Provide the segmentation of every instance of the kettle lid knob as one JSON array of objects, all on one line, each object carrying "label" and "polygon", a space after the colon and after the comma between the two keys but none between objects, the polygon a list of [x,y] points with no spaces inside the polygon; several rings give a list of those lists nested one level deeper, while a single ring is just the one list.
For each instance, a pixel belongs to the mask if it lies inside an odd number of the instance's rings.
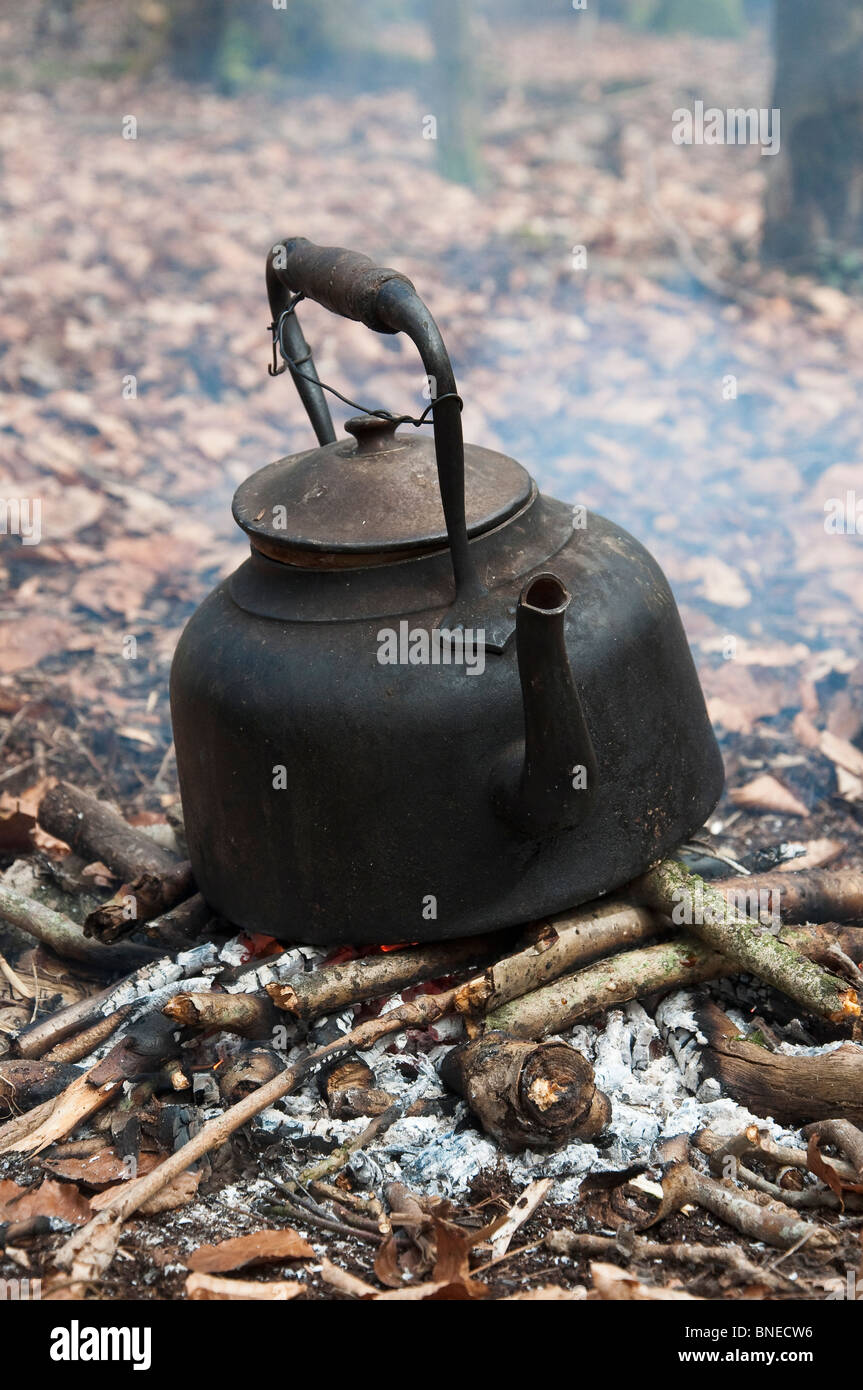
[{"label": "kettle lid knob", "polygon": [[399,422],[396,418],[367,415],[360,415],[347,420],[344,426],[345,430],[357,439],[356,455],[367,455],[386,451],[391,447]]}]

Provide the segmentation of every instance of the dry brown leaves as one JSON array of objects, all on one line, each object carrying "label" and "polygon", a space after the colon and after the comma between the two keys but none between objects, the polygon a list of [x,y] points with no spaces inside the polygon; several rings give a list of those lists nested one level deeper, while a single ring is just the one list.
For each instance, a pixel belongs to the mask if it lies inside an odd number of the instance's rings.
[{"label": "dry brown leaves", "polygon": [[311,1245],[292,1228],[267,1229],[223,1241],[216,1245],[202,1246],[195,1250],[185,1261],[191,1271],[207,1273],[221,1273],[268,1261],[315,1258],[315,1252]]}]

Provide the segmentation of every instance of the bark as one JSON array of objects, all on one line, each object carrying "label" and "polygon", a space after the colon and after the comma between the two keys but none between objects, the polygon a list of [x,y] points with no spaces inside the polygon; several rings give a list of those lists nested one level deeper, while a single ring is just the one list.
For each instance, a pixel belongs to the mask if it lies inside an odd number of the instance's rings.
[{"label": "bark", "polygon": [[801,955],[768,928],[742,914],[715,888],[673,861],[663,861],[637,881],[633,891],[649,905],[685,924],[709,947],[736,962],[738,969],[751,973],[784,993],[809,1012],[832,1022],[851,1022],[860,1017],[861,1010],[856,991],[845,982]]},{"label": "bark", "polygon": [[719,881],[714,886],[751,916],[757,916],[759,910],[782,915],[784,921],[806,923],[863,920],[863,872],[855,870],[811,869],[750,876]]},{"label": "bark", "polygon": [[773,1289],[788,1291],[790,1283],[787,1277],[761,1266],[750,1260],[738,1246],[707,1245],[691,1244],[685,1241],[666,1243],[651,1240],[628,1233],[620,1236],[604,1236],[557,1229],[547,1233],[544,1243],[551,1253],[576,1258],[619,1258],[628,1264],[658,1261],[666,1262],[673,1261],[708,1268],[712,1267],[726,1269],[753,1284],[764,1284]]},{"label": "bark", "polygon": [[[654,992],[688,987],[706,980],[739,973],[739,966],[689,935],[682,934],[677,938],[598,962],[492,1011],[485,1019],[485,1028],[502,1030],[520,1038],[538,1038],[564,1031],[580,1019]],[[827,927],[786,928],[782,937],[797,950],[816,956],[838,939],[849,953],[861,951],[863,942],[854,942],[855,928],[831,932]]]},{"label": "bark", "polygon": [[312,1019],[321,1015],[337,1012],[351,1005],[386,996],[431,979],[456,974],[498,955],[510,938],[508,934],[495,934],[413,949],[400,950],[353,960],[294,977],[288,983],[272,983],[266,990],[277,1007],[298,1019]]},{"label": "bark", "polygon": [[836,1234],[830,1230],[802,1221],[787,1207],[775,1202],[761,1204],[737,1189],[697,1172],[686,1163],[672,1165],[663,1178],[663,1196],[659,1211],[649,1224],[654,1225],[692,1201],[752,1239],[786,1250],[804,1242],[808,1251],[832,1252],[838,1242]]},{"label": "bark", "polygon": [[205,993],[181,993],[169,1000],[163,1007],[162,1012],[179,1024],[200,1029],[229,1032],[240,1036],[258,1039],[271,1038],[276,1028],[284,1027],[281,1015],[264,995]]},{"label": "bark", "polygon": [[283,1065],[279,1057],[271,1048],[256,1047],[246,1050],[234,1058],[223,1073],[219,1073],[218,1078],[219,1089],[224,1100],[229,1105],[245,1096],[249,1095],[274,1078],[282,1069]]},{"label": "bark", "polygon": [[497,1008],[511,1000],[526,994],[559,977],[575,965],[584,964],[618,950],[663,934],[664,924],[648,909],[611,902],[559,916],[547,923],[529,946],[489,966],[483,974],[468,981],[457,990],[456,1008],[470,1018]]},{"label": "bark", "polygon": [[145,871],[120,888],[112,899],[98,907],[87,916],[84,923],[84,934],[110,944],[170,910],[194,893],[195,885],[190,863],[181,862],[165,873],[159,874]]},{"label": "bark", "polygon": [[104,1017],[58,1045],[45,1054],[45,1060],[59,1062],[75,1062],[89,1056],[97,1047],[117,1030],[130,1014],[134,1006],[128,1005]]},{"label": "bark", "polygon": [[97,992],[59,1010],[47,1018],[29,1026],[16,1035],[13,1046],[17,1055],[34,1058],[42,1057],[50,1050],[101,1016],[104,1008],[113,995],[126,984],[144,978],[151,969],[151,961],[114,983]]},{"label": "bark", "polygon": [[719,1079],[725,1092],[758,1116],[771,1117],[780,1123],[796,1128],[821,1119],[844,1119],[856,1125],[863,1123],[863,1048],[847,1043],[835,1050],[815,1055],[791,1055],[775,1052],[740,1038],[739,1031],[721,1010],[706,1000],[697,1012],[698,1025],[710,1044],[702,1052],[702,1070]]},{"label": "bark", "polygon": [[592,1066],[570,1044],[558,1042],[536,1044],[514,1040],[501,1033],[486,1033],[483,1037],[454,1048],[444,1058],[440,1068],[443,1080],[465,1098],[486,1132],[507,1150],[560,1147],[574,1139],[592,1140],[606,1127],[612,1111],[607,1097],[596,1087]]},{"label": "bark", "polygon": [[53,1098],[75,1080],[82,1073],[77,1068],[57,1062],[22,1059],[7,1059],[0,1062],[0,1117],[21,1114]]},{"label": "bark", "polygon": [[157,917],[145,925],[143,933],[147,939],[172,952],[186,949],[198,938],[214,914],[201,894],[195,893],[172,909]]},{"label": "bark", "polygon": [[[778,1144],[771,1140],[767,1132],[751,1124],[744,1132],[730,1139],[708,1130],[701,1131],[696,1138],[695,1146],[709,1157],[711,1172],[718,1176],[724,1176],[727,1171],[726,1162],[730,1159],[739,1167],[744,1159],[750,1157],[769,1164],[778,1169],[800,1169],[803,1173],[809,1169],[807,1150]],[[842,1160],[830,1159],[839,1177],[846,1181],[853,1182],[856,1176],[854,1169]],[[819,1124],[807,1127],[811,1131],[820,1130]]]},{"label": "bark", "polygon": [[[805,1127],[803,1133],[808,1138],[814,1135],[818,1139],[834,1146],[847,1159],[851,1169],[850,1180],[863,1180],[863,1131],[846,1119],[823,1119]],[[841,1178],[849,1179],[844,1170],[845,1165],[832,1158],[829,1162]]]},{"label": "bark", "polygon": [[68,843],[74,851],[89,861],[101,861],[125,882],[130,882],[145,872],[157,875],[169,874],[177,865],[177,859],[148,836],[131,826],[111,807],[70,784],[61,782],[47,792],[39,807],[38,820],[43,829]]},{"label": "bark", "polygon": [[863,65],[863,12],[857,0],[784,0],[775,7],[776,66],[771,107],[781,109],[781,151],[768,159],[763,250],[766,259],[807,264],[822,247],[857,251],[863,238],[863,93],[860,76]]},{"label": "bark", "polygon": [[7,885],[0,883],[0,917],[38,940],[62,958],[74,960],[104,969],[120,971],[158,959],[159,953],[152,947],[130,943],[107,946],[87,939],[78,924],[34,899],[25,896]]}]

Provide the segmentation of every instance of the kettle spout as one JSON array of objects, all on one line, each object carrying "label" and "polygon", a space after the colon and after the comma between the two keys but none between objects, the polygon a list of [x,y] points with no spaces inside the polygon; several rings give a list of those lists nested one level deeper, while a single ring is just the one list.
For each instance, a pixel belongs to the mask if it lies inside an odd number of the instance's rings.
[{"label": "kettle spout", "polygon": [[516,645],[524,714],[524,751],[515,754],[501,771],[494,794],[497,811],[529,836],[538,837],[576,826],[587,811],[597,785],[597,762],[567,654],[564,627],[571,594],[553,573],[540,573],[530,580],[520,595],[516,618]]}]

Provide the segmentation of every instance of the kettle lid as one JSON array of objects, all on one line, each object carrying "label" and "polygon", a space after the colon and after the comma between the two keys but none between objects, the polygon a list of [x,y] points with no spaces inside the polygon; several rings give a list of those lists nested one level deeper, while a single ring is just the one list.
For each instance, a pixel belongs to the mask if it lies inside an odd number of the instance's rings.
[{"label": "kettle lid", "polygon": [[[257,551],[285,563],[311,568],[357,566],[385,563],[446,547],[448,539],[441,498],[434,441],[417,434],[397,433],[398,420],[362,415],[346,422],[345,428],[352,437],[281,459],[255,473],[238,487],[233,500],[233,515]],[[505,522],[530,501],[535,489],[529,474],[518,462],[493,450],[467,444],[464,450],[465,505],[468,536],[475,537]]]}]

